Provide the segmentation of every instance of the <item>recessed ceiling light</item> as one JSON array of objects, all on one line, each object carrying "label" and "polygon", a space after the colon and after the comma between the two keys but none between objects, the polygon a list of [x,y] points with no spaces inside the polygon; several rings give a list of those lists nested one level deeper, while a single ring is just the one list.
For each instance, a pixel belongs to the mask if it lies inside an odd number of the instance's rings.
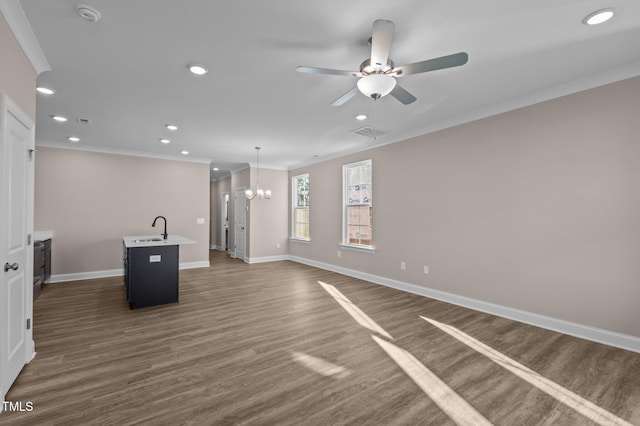
[{"label": "recessed ceiling light", "polygon": [[170,142],[170,140],[165,138],[161,138],[163,139],[159,139],[160,142],[164,144],[169,144]]},{"label": "recessed ceiling light", "polygon": [[68,119],[66,117],[60,116],[54,115],[56,116],[52,116],[52,119],[59,122],[66,122]]},{"label": "recessed ceiling light", "polygon": [[164,126],[169,130],[174,131],[175,131],[179,128],[176,125],[168,124]]},{"label": "recessed ceiling light", "polygon": [[79,142],[80,140],[79,138],[74,136],[71,136],[67,138],[69,141],[74,142]]},{"label": "recessed ceiling light", "polygon": [[215,171],[219,171],[219,168],[217,167],[215,167],[211,170]]},{"label": "recessed ceiling light", "polygon": [[194,74],[199,75],[203,75],[207,73],[208,71],[204,66],[195,64],[193,65],[189,65],[188,69]]},{"label": "recessed ceiling light", "polygon": [[355,117],[356,119],[361,121],[366,119],[367,117],[367,116],[363,114],[360,114]]},{"label": "recessed ceiling light", "polygon": [[39,87],[36,87],[37,92],[47,95],[51,95],[55,93],[55,90],[52,89],[47,87],[41,86],[37,86]]},{"label": "recessed ceiling light", "polygon": [[190,152],[186,150],[182,150],[181,153],[183,155],[188,155],[189,153]]},{"label": "recessed ceiling light", "polygon": [[611,19],[615,12],[613,8],[607,8],[605,9],[599,10],[592,13],[583,19],[583,23],[589,25],[595,25],[603,23]]}]

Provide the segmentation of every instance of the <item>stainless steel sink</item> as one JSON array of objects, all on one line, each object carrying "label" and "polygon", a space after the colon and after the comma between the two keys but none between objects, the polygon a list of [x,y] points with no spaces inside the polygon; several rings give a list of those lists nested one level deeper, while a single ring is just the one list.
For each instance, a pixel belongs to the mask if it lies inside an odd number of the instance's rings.
[{"label": "stainless steel sink", "polygon": [[152,242],[162,241],[162,238],[148,238],[146,239],[134,239],[133,242],[135,243]]}]

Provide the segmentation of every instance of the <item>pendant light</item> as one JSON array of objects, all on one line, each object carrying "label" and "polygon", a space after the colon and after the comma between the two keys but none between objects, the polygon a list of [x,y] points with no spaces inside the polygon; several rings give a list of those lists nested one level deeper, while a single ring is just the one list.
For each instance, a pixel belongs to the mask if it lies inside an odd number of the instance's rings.
[{"label": "pendant light", "polygon": [[255,192],[248,188],[245,193],[247,199],[252,200],[257,197],[260,199],[264,198],[266,199],[270,199],[272,194],[270,189],[265,190],[261,189],[259,185],[259,152],[262,147],[255,147],[256,151],[257,160],[256,185],[256,190]]}]

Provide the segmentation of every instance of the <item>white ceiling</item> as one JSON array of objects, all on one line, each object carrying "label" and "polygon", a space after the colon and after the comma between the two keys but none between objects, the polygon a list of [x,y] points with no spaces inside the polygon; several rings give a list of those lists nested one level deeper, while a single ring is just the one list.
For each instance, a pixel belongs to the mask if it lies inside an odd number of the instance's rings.
[{"label": "white ceiling", "polygon": [[[640,2],[636,0],[457,0],[375,0],[273,1],[223,0],[88,0],[84,2],[100,11],[103,17],[95,24],[84,20],[75,12],[76,0],[21,0],[20,2],[52,70],[41,74],[37,83],[55,88],[54,96],[38,95],[36,144],[194,160],[208,159],[223,170],[214,176],[255,161],[255,146],[261,146],[261,166],[285,169],[381,144],[394,142],[500,112],[640,74]],[[356,78],[295,72],[298,65],[354,70],[371,54],[367,42],[375,19],[393,20],[396,29],[390,56],[398,66],[463,51],[470,55],[465,66],[398,78],[401,85],[419,99],[406,107],[390,96],[374,101],[359,94],[342,107],[329,107],[331,102],[355,86]],[[588,13],[610,6],[618,10],[613,20],[599,26],[587,26],[581,22]],[[349,132],[367,124],[390,132],[376,140]],[[210,72],[198,78],[186,70],[190,63],[202,63]],[[54,123],[49,116],[57,113],[71,118],[66,124]],[[163,128],[169,122],[179,126],[177,133]],[[73,134],[82,140],[74,145],[65,139]],[[370,117],[362,123],[354,119],[362,112]],[[75,118],[89,118],[90,125],[79,125]],[[171,144],[160,144],[159,138],[170,138]],[[187,156],[179,155],[184,148],[191,153]]]}]

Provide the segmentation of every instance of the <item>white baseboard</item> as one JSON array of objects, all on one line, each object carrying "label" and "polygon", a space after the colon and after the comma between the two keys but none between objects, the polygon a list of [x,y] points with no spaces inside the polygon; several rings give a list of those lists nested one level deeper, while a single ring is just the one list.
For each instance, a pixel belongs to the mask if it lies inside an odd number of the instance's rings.
[{"label": "white baseboard", "polygon": [[179,266],[179,270],[188,269],[206,268],[210,267],[210,263],[207,259],[207,261],[192,262],[182,263]]},{"label": "white baseboard", "polygon": [[124,272],[122,268],[117,269],[87,272],[63,274],[59,274],[53,275],[52,274],[47,284],[53,283],[73,281],[92,279],[99,278],[103,278],[119,276],[123,276]]},{"label": "white baseboard", "polygon": [[589,326],[550,317],[487,302],[404,282],[338,266],[295,256],[288,256],[292,261],[350,276],[403,291],[438,300],[513,320],[551,330],[576,337],[640,353],[640,338]]},{"label": "white baseboard", "polygon": [[250,264],[261,263],[289,260],[291,259],[291,256],[287,255],[279,255],[277,256],[270,256],[251,258],[246,258],[245,261]]},{"label": "white baseboard", "polygon": [[[123,276],[125,271],[121,268],[119,269],[87,272],[52,275],[47,283],[47,284],[82,280],[112,277]],[[201,261],[199,262],[187,262],[179,264],[179,269],[182,270],[187,269],[206,268],[210,267],[210,261]]]}]

